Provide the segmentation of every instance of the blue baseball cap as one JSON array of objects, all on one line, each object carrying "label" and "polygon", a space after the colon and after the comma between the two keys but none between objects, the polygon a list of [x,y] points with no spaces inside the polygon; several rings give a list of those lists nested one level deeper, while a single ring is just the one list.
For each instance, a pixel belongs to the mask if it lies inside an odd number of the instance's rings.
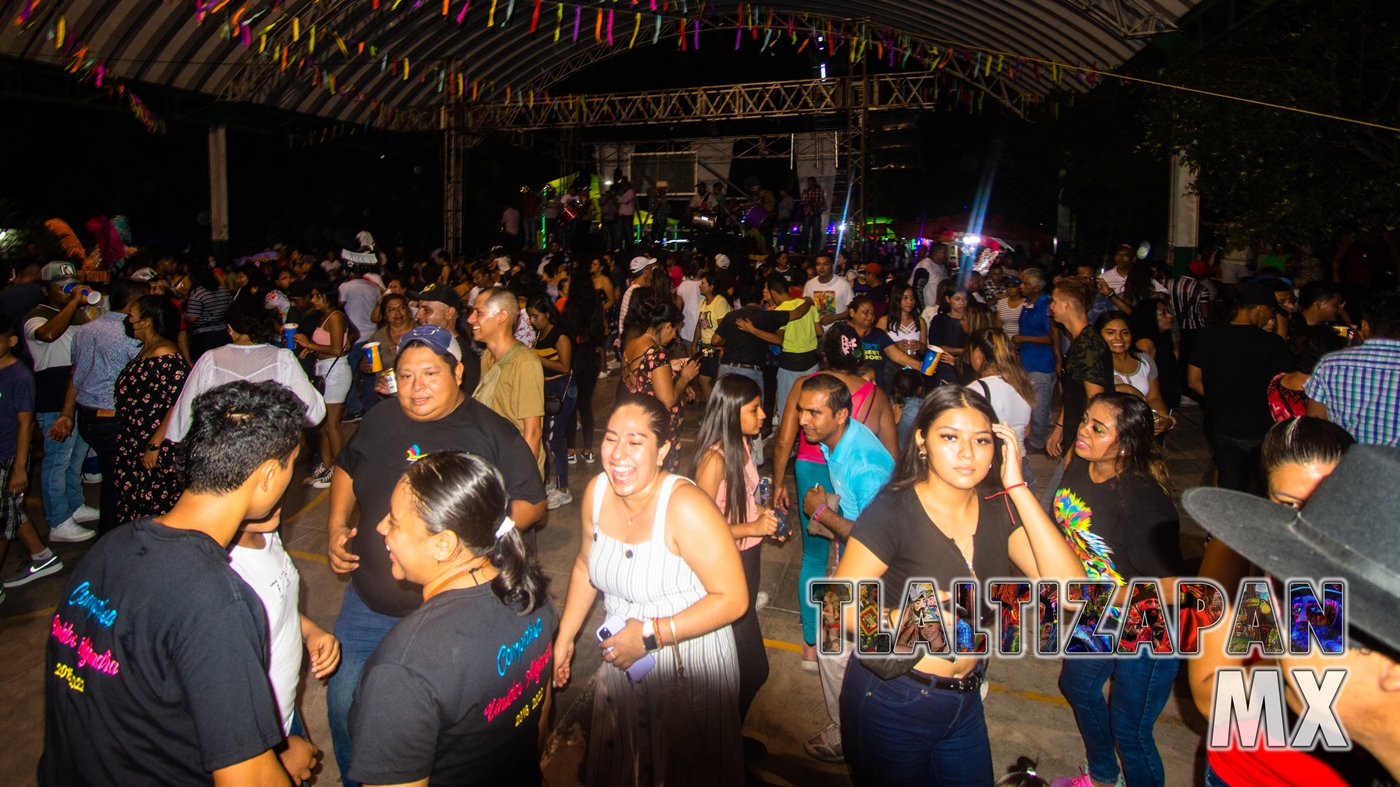
[{"label": "blue baseball cap", "polygon": [[414,328],[403,336],[398,344],[397,350],[400,354],[410,342],[420,342],[429,346],[439,355],[446,355],[451,353],[452,334],[445,329],[431,325],[421,325]]}]

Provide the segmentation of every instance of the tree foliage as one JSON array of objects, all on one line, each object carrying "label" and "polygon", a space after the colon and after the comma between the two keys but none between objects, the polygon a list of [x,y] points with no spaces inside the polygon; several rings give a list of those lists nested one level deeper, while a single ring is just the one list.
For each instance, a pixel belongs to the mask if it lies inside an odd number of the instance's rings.
[{"label": "tree foliage", "polygon": [[[1196,184],[1204,210],[1225,222],[1231,242],[1262,240],[1298,242],[1335,237],[1348,229],[1394,227],[1400,217],[1400,134],[1351,123],[1178,90],[1151,90],[1144,108],[1145,149],[1163,156],[1181,148],[1198,171]],[[1317,0],[1267,14],[1211,47],[1164,70],[1164,80],[1179,85],[1400,128],[1400,3],[1392,0]]]}]

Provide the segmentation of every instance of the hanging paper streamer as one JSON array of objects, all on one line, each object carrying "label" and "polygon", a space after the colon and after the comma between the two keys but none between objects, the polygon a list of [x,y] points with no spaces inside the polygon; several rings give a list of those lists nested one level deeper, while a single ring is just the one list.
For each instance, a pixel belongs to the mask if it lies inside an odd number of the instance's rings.
[{"label": "hanging paper streamer", "polygon": [[572,39],[573,43],[577,43],[579,37],[581,21],[582,7],[580,4],[576,9]]},{"label": "hanging paper streamer", "polygon": [[700,48],[700,40],[699,35],[701,23],[701,19],[697,18],[693,23],[692,27],[693,43],[693,48],[697,50]]},{"label": "hanging paper streamer", "polygon": [[596,9],[595,20],[595,43],[602,43],[603,10],[601,6]]},{"label": "hanging paper streamer", "polygon": [[613,35],[614,15],[614,11],[611,7],[608,11],[607,24],[607,45],[611,48],[614,44]]},{"label": "hanging paper streamer", "polygon": [[21,7],[19,15],[16,18],[14,24],[17,26],[24,26],[30,19],[34,11],[38,6],[41,0],[31,0],[28,2],[24,2]]},{"label": "hanging paper streamer", "polygon": [[494,27],[495,23],[495,16],[497,8],[497,0],[492,0],[488,15],[488,27]]},{"label": "hanging paper streamer", "polygon": [[458,14],[455,20],[458,25],[462,24],[467,14],[470,7],[470,0],[467,0]]},{"label": "hanging paper streamer", "polygon": [[658,14],[655,19],[655,27],[652,44],[654,45],[659,42],[662,30],[663,20],[662,16]]},{"label": "hanging paper streamer", "polygon": [[66,18],[61,15],[57,23],[56,42],[55,49],[62,49],[66,38]]},{"label": "hanging paper streamer", "polygon": [[504,20],[502,24],[503,27],[509,22],[513,14],[513,11],[515,0],[508,0],[508,2]]},{"label": "hanging paper streamer", "polygon": [[639,11],[635,16],[635,22],[634,31],[629,42],[628,49],[632,49],[635,44],[639,33],[642,20],[642,15]]},{"label": "hanging paper streamer", "polygon": [[539,19],[542,1],[543,0],[535,0],[533,12],[529,30],[532,35],[536,31]]},{"label": "hanging paper streamer", "polygon": [[556,29],[554,33],[553,40],[556,44],[559,41],[562,29],[563,11],[563,5],[562,2],[557,5],[557,14]]},{"label": "hanging paper streamer", "polygon": [[685,34],[685,27],[686,21],[683,16],[679,22],[678,35],[678,41],[679,47],[682,51],[686,51],[687,45]]}]

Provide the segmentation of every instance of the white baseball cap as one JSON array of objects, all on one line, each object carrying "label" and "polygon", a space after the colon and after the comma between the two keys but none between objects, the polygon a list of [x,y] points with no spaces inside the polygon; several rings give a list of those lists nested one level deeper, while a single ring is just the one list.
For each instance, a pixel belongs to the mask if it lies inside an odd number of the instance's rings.
[{"label": "white baseball cap", "polygon": [[630,261],[629,268],[631,273],[635,275],[639,273],[649,266],[653,264],[654,261],[644,256],[637,256]]},{"label": "white baseball cap", "polygon": [[716,254],[715,261],[716,266],[721,269],[727,269],[731,263],[730,259],[726,254]]}]

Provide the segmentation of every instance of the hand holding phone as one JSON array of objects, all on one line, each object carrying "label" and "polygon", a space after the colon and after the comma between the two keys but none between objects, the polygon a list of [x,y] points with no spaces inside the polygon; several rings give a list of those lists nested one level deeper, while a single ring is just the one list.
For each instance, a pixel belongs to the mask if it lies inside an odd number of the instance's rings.
[{"label": "hand holding phone", "polygon": [[[639,682],[655,665],[655,659],[651,653],[645,653],[643,656],[625,667],[625,671],[632,682]],[[600,644],[613,639],[616,635],[621,634],[627,625],[626,621],[614,616],[606,620],[596,633]],[[604,645],[604,660],[617,666],[621,669],[621,665],[608,658],[614,651],[614,646]]]}]

